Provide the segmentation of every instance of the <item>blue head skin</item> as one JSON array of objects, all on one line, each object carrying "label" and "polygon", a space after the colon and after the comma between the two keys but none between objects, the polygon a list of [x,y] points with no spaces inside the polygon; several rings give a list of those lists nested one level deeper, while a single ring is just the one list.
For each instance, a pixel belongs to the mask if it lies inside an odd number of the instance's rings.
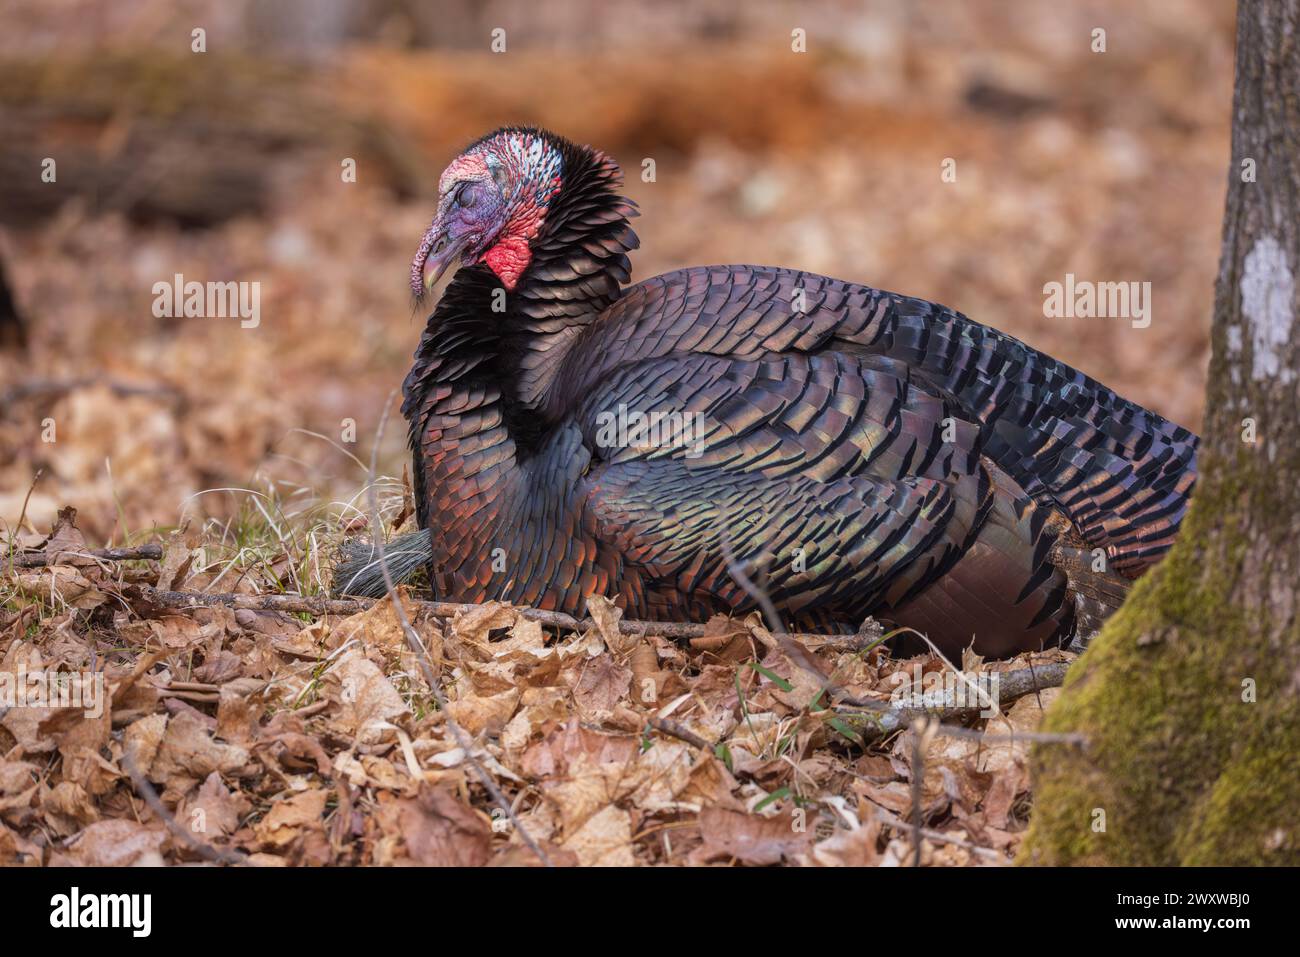
[{"label": "blue head skin", "polygon": [[418,301],[456,259],[464,266],[484,262],[496,273],[507,290],[513,290],[531,260],[530,244],[540,228],[549,202],[559,188],[560,156],[553,146],[531,130],[505,130],[480,141],[451,163],[440,177],[438,211],[422,239],[411,269],[411,288]]}]

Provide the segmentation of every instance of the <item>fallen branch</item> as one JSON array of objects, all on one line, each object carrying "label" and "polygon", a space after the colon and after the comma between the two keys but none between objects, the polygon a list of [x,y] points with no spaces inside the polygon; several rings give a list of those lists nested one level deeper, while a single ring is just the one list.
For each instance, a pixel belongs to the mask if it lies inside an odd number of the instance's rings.
[{"label": "fallen branch", "polygon": [[64,380],[31,379],[16,384],[0,395],[0,406],[8,406],[30,398],[55,398],[85,388],[103,385],[119,397],[144,396],[181,400],[184,394],[176,387],[163,384],[126,382],[95,376]]},{"label": "fallen branch", "polygon": [[703,749],[711,753],[715,750],[715,745],[683,725],[670,719],[655,717],[647,718],[647,724],[659,732],[687,743],[697,748]]},{"label": "fallen branch", "polygon": [[[922,719],[937,718],[941,721],[966,718],[984,709],[978,705],[958,705],[955,700],[956,689],[946,689],[943,694],[920,697],[924,705],[917,707],[912,699],[896,702],[874,702],[855,698],[849,703],[853,707],[870,709],[864,712],[836,707],[835,717],[865,739],[878,739],[908,727],[914,722]],[[992,673],[998,674],[998,706],[1045,688],[1060,687],[1071,662],[1051,662],[1040,666]],[[1028,732],[1018,732],[1005,737],[1056,743],[1082,743],[1082,737]],[[942,725],[940,733],[951,736],[961,736],[965,733],[987,740],[993,740],[1001,736],[992,733]]]},{"label": "fallen branch", "polygon": [[[78,551],[69,550],[58,553],[58,558],[89,558],[108,561],[157,560],[162,558],[162,546],[158,544],[147,544],[142,546],[93,549]],[[47,566],[48,558],[44,551],[18,552],[11,557],[14,566],[27,568]]]},{"label": "fallen branch", "polygon": [[[364,611],[386,598],[335,598],[279,594],[257,595],[160,591],[142,585],[140,592],[146,601],[163,608],[194,608],[224,606],[229,608],[320,615],[353,615]],[[704,624],[623,620],[618,623],[620,632],[627,635],[687,639],[704,637],[707,629]],[[556,629],[579,631],[596,627],[590,618],[580,619],[564,613],[524,607],[519,609],[521,617]],[[481,604],[418,600],[412,599],[409,603],[424,614],[447,619],[479,610],[487,606]],[[824,643],[832,635],[789,633],[781,637]]]}]

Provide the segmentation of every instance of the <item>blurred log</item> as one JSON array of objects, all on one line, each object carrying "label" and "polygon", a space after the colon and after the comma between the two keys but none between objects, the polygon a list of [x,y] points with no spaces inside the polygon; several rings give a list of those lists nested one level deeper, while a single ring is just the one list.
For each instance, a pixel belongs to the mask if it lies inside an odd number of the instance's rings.
[{"label": "blurred log", "polygon": [[[367,183],[385,185],[401,196],[413,195],[421,186],[421,156],[372,117],[343,110],[330,97],[328,72],[305,65],[206,53],[164,57],[155,50],[84,58],[0,62],[0,138],[8,145],[0,154],[0,221],[26,226],[50,216],[67,200],[79,196],[92,212],[121,211],[135,221],[169,220],[188,227],[206,227],[240,215],[265,212],[276,187],[301,176],[338,177],[342,158],[355,157]],[[44,182],[41,175],[45,158],[55,159],[56,181]]]}]

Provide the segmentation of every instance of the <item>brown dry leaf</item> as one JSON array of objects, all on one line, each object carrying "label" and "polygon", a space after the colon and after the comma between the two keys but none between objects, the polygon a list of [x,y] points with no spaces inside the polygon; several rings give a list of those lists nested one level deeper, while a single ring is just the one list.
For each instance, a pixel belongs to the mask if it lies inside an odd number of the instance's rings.
[{"label": "brown dry leaf", "polygon": [[183,528],[171,530],[165,543],[156,587],[160,591],[182,590],[185,584],[198,542],[197,533],[189,531],[189,522]]},{"label": "brown dry leaf", "polygon": [[382,799],[375,817],[390,841],[387,863],[412,864],[423,866],[481,866],[489,860],[492,829],[483,818],[458,800],[451,791],[422,783],[416,797],[409,799]]},{"label": "brown dry leaf", "polygon": [[910,813],[912,799],[910,785],[899,781],[891,781],[880,785],[869,781],[857,780],[852,785],[853,789],[861,798],[897,814],[905,815]]},{"label": "brown dry leaf", "polygon": [[8,761],[0,760],[0,818],[17,827],[25,826],[34,815],[33,803],[40,786],[38,782],[40,772],[36,765],[21,761]]},{"label": "brown dry leaf", "polygon": [[223,684],[239,677],[242,669],[242,661],[240,657],[229,651],[223,649],[207,656],[203,664],[195,670],[194,677],[197,681],[215,684]]},{"label": "brown dry leaf", "polygon": [[187,649],[198,645],[204,638],[201,627],[194,619],[185,615],[167,614],[155,620],[150,620],[148,624],[154,638],[165,647],[175,649]]},{"label": "brown dry leaf", "polygon": [[27,866],[42,863],[42,852],[40,847],[9,828],[4,823],[0,823],[0,866]]},{"label": "brown dry leaf", "polygon": [[157,755],[167,728],[168,717],[163,714],[153,714],[136,720],[125,729],[123,740],[124,752],[142,772],[147,772]]},{"label": "brown dry leaf", "polygon": [[98,716],[75,708],[58,709],[40,725],[40,732],[52,734],[63,760],[63,777],[82,785],[93,794],[104,794],[114,786],[118,776],[115,770],[103,760],[100,751],[108,744],[111,727],[111,714],[105,706],[107,695],[104,691],[99,703]]},{"label": "brown dry leaf", "polygon": [[448,710],[459,725],[472,735],[476,736],[485,731],[495,734],[499,732],[515,713],[519,703],[521,693],[517,688],[489,696],[470,695],[448,703]]},{"label": "brown dry leaf", "polygon": [[666,682],[667,674],[660,671],[658,655],[653,644],[643,639],[636,642],[629,659],[629,664],[632,674],[631,700],[634,705],[645,707],[654,707],[665,695],[664,686]]},{"label": "brown dry leaf", "polygon": [[574,853],[582,866],[632,866],[636,864],[632,848],[632,836],[631,819],[628,813],[610,804],[597,813],[589,817],[583,825],[563,842],[563,848]]},{"label": "brown dry leaf", "polygon": [[[156,783],[168,784],[175,778],[202,780],[214,772],[230,775],[241,770],[249,761],[249,752],[244,747],[216,742],[204,722],[191,712],[182,711],[170,719],[154,760],[147,770],[147,777]],[[178,781],[187,789],[188,783]]]},{"label": "brown dry leaf", "polygon": [[60,750],[63,757],[63,775],[65,779],[76,782],[92,795],[97,796],[106,795],[115,788],[122,775],[118,768],[105,759],[97,748],[83,747],[74,747]]},{"label": "brown dry leaf", "polygon": [[749,659],[754,652],[755,642],[749,630],[744,623],[724,615],[714,615],[706,622],[704,635],[690,640],[689,645],[694,651],[703,653],[707,661],[718,662],[738,663]]},{"label": "brown dry leaf", "polygon": [[[825,678],[813,673],[799,661],[794,661],[782,650],[775,650],[766,656],[761,665],[786,680],[791,687],[789,692],[763,675],[760,693],[755,696],[755,707],[764,706],[769,696],[793,712],[805,711],[815,700],[825,705],[825,694],[819,700],[818,695],[826,683]],[[788,639],[789,649],[805,661],[812,656],[793,640]]]},{"label": "brown dry leaf", "polygon": [[24,754],[31,755],[54,750],[56,745],[52,736],[40,734],[38,730],[41,723],[52,713],[51,709],[30,707],[19,708],[15,707],[9,709],[0,722],[0,726],[6,729],[14,738]]},{"label": "brown dry leaf", "polygon": [[676,795],[690,784],[693,750],[680,742],[659,741],[642,754],[637,736],[601,734],[581,726],[575,719],[529,748],[518,763],[521,771],[537,780],[545,797],[558,812],[564,834],[571,835],[585,827],[591,818],[613,803],[627,801],[650,810],[677,806]]},{"label": "brown dry leaf", "polygon": [[628,693],[632,679],[632,669],[618,664],[610,654],[606,653],[585,662],[573,691],[575,702],[584,718],[597,723],[613,712],[618,704]]},{"label": "brown dry leaf", "polygon": [[577,767],[562,779],[543,782],[541,786],[542,792],[559,813],[562,830],[567,834],[574,833],[602,809],[628,797],[641,779],[634,769],[615,764],[594,764]]},{"label": "brown dry leaf", "polygon": [[517,662],[497,660],[483,662],[466,659],[463,663],[463,682],[469,682],[470,691],[457,691],[463,694],[495,695],[515,689],[519,684],[516,672]]},{"label": "brown dry leaf", "polygon": [[40,775],[40,771],[36,764],[24,761],[8,760],[0,760],[0,798],[10,797],[17,794],[30,793],[30,789],[36,786]]},{"label": "brown dry leaf", "polygon": [[276,651],[292,656],[311,660],[324,658],[341,643],[334,637],[332,627],[327,619],[322,619],[305,627],[301,627],[288,637],[272,637],[271,645]]},{"label": "brown dry leaf", "polygon": [[877,846],[883,825],[878,819],[872,818],[867,823],[856,828],[838,830],[830,837],[813,845],[805,854],[800,855],[799,862],[806,866],[829,866],[870,867],[879,866],[883,857]]},{"label": "brown dry leaf", "polygon": [[55,833],[61,836],[71,834],[100,819],[99,811],[86,790],[76,783],[64,780],[43,795],[40,804],[47,823]]},{"label": "brown dry leaf", "polygon": [[275,755],[282,765],[294,771],[314,770],[323,777],[329,776],[331,765],[330,759],[318,739],[310,735],[291,731],[272,731],[268,729],[265,738],[282,749]]},{"label": "brown dry leaf", "polygon": [[328,792],[321,788],[313,788],[274,804],[266,815],[253,826],[254,833],[260,842],[271,847],[283,847],[291,843],[305,831],[311,829],[320,830]]},{"label": "brown dry leaf", "polygon": [[621,656],[630,652],[640,639],[634,635],[626,635],[621,632],[619,624],[623,616],[623,611],[609,599],[600,595],[592,595],[587,598],[587,610],[605,644],[611,652]]},{"label": "brown dry leaf", "polygon": [[519,709],[502,730],[499,739],[502,747],[509,751],[518,751],[526,747],[548,722],[562,722],[568,715],[567,703],[569,695],[561,688],[527,688],[522,692]]},{"label": "brown dry leaf", "polygon": [[234,614],[237,625],[244,630],[276,638],[288,638],[298,633],[302,627],[301,622],[286,613],[275,611],[247,609],[235,609]]},{"label": "brown dry leaf", "polygon": [[546,637],[540,622],[520,616],[515,622],[508,637],[491,645],[493,656],[497,658],[512,658],[520,654],[528,654],[531,658],[543,657],[551,653],[546,647]]},{"label": "brown dry leaf", "polygon": [[[510,844],[501,848],[489,862],[490,867],[542,867],[542,863],[532,849],[522,844]],[[575,867],[581,865],[578,856],[571,850],[542,842],[542,847],[552,867]],[[3,844],[0,844],[0,862],[3,862]],[[0,840],[4,835],[0,831]]]},{"label": "brown dry leaf", "polygon": [[482,646],[489,645],[490,631],[512,628],[518,617],[518,611],[510,606],[497,602],[490,602],[468,612],[458,613],[451,621],[451,632],[458,639],[466,644]]},{"label": "brown dry leaf", "polygon": [[262,705],[259,701],[248,695],[240,693],[228,683],[221,688],[217,712],[217,725],[216,736],[232,744],[248,745],[255,739]]},{"label": "brown dry leaf", "polygon": [[[987,786],[988,779],[975,769],[981,743],[970,738],[941,735],[931,735],[925,739],[923,767],[923,800],[928,812],[933,814],[946,801],[957,803],[973,810]],[[913,741],[908,733],[897,740],[893,754],[897,766],[910,779]]]},{"label": "brown dry leaf", "polygon": [[89,826],[70,842],[66,851],[52,853],[50,866],[115,867],[149,865],[155,866],[162,865],[161,848],[166,838],[166,831],[162,825],[147,826],[130,819],[101,820]]},{"label": "brown dry leaf", "polygon": [[635,736],[623,734],[606,734],[584,727],[576,718],[551,732],[541,741],[528,748],[519,762],[519,772],[533,779],[562,777],[568,774],[575,765],[588,764],[615,764],[624,765],[634,759],[639,749],[639,740]]},{"label": "brown dry leaf", "polygon": [[1044,711],[1060,694],[1060,688],[1050,688],[1018,699],[1005,714],[1005,720],[993,719],[988,722],[985,730],[989,740],[981,742],[980,770],[991,772],[1001,771],[1016,764],[1024,764],[1027,758],[1030,742],[1024,739],[1006,740],[1006,736],[1021,732],[1036,731],[1041,723]]},{"label": "brown dry leaf", "polygon": [[77,509],[67,505],[58,511],[53,529],[44,547],[47,566],[61,565],[91,567],[97,566],[96,560],[87,554],[89,547],[75,522]]},{"label": "brown dry leaf", "polygon": [[338,661],[329,673],[337,683],[336,698],[340,705],[338,723],[356,737],[358,743],[374,745],[392,733],[384,727],[397,717],[407,713],[408,709],[396,689],[375,663],[368,660],[358,648],[350,648]]},{"label": "brown dry leaf", "polygon": [[705,807],[699,815],[699,827],[704,844],[691,853],[692,860],[705,863],[722,858],[732,858],[745,863],[760,865],[776,864],[804,853],[812,842],[811,820],[803,820],[792,813],[795,809],[768,817],[716,807]]},{"label": "brown dry leaf", "polygon": [[241,819],[251,810],[251,804],[241,793],[232,791],[226,787],[217,773],[213,772],[202,784],[195,795],[183,802],[177,810],[176,817],[179,822],[201,840],[211,842],[226,838],[237,830]]},{"label": "brown dry leaf", "polygon": [[677,800],[685,804],[694,804],[698,806],[717,806],[733,810],[743,810],[743,805],[734,795],[737,785],[736,780],[723,762],[711,755],[700,755],[691,769],[686,784],[676,793]]},{"label": "brown dry leaf", "polygon": [[[379,649],[387,660],[398,659],[407,649],[405,634],[391,599],[377,602],[366,610],[337,622],[333,627],[334,647],[340,646],[348,641],[357,640],[364,646]],[[399,587],[398,595],[408,620],[419,634],[429,654],[431,662],[435,668],[439,666],[442,656],[442,636],[435,627],[419,625],[419,610],[405,587]]]},{"label": "brown dry leaf", "polygon": [[63,605],[85,610],[94,608],[109,598],[80,569],[69,564],[47,566],[17,575],[14,580],[16,588],[23,595],[52,603],[57,607]]}]

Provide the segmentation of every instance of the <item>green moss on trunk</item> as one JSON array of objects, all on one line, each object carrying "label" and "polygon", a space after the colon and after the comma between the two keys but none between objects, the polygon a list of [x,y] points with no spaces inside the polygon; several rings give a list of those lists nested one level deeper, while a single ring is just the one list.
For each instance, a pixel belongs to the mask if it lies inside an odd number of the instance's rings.
[{"label": "green moss on trunk", "polygon": [[[1294,659],[1278,647],[1300,643],[1294,632],[1281,642],[1267,617],[1246,615],[1236,600],[1247,541],[1226,537],[1218,521],[1241,497],[1234,483],[1198,495],[1184,528],[1183,539],[1160,566],[1138,583],[1128,601],[1071,671],[1060,699],[1047,716],[1044,731],[1082,731],[1090,742],[1086,750],[1043,745],[1035,751],[1035,815],[1021,857],[1022,863],[1143,865],[1300,863],[1300,841],[1295,812],[1300,805],[1300,717],[1296,710]],[[1217,539],[1214,549],[1201,547],[1205,539]],[[1248,680],[1254,683],[1254,702],[1247,693]]]}]

